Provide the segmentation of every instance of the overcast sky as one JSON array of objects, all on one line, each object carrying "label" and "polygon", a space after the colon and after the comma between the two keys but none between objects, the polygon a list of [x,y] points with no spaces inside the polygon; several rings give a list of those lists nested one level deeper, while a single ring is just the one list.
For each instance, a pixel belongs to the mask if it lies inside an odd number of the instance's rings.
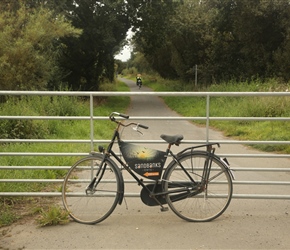
[{"label": "overcast sky", "polygon": [[122,51],[117,55],[116,54],[115,58],[123,61],[128,61],[126,60],[130,59],[131,54],[130,39],[132,38],[133,34],[133,33],[130,28],[129,31],[127,33],[127,37],[126,39],[129,43],[129,45],[124,46]]},{"label": "overcast sky", "polygon": [[122,61],[128,61],[126,60],[130,59],[131,54],[131,50],[129,46],[127,44],[119,54],[115,56],[115,59],[118,59]]}]

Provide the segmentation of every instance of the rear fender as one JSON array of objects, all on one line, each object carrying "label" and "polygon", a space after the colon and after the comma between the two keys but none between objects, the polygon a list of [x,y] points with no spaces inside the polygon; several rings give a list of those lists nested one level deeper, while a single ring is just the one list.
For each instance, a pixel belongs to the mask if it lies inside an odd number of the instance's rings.
[{"label": "rear fender", "polygon": [[118,204],[121,205],[124,197],[124,181],[122,173],[120,169],[114,161],[109,158],[108,161],[113,165],[114,165],[115,168],[117,173],[117,177],[119,182],[119,197]]},{"label": "rear fender", "polygon": [[235,181],[235,176],[233,172],[230,168],[230,166],[227,159],[225,158],[220,158],[220,160],[224,165],[228,171],[233,181],[234,179]]}]

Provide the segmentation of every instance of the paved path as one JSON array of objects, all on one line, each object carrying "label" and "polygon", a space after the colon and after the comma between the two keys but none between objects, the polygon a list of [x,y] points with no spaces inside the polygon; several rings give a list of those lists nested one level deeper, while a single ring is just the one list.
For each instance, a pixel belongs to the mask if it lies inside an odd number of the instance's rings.
[{"label": "paved path", "polygon": [[[38,228],[33,221],[26,221],[25,223],[7,228],[7,233],[5,237],[0,238],[0,249],[52,249],[290,249],[290,239],[289,235],[290,229],[290,201],[272,200],[247,200],[233,199],[227,211],[220,217],[214,221],[207,223],[189,223],[182,220],[170,211],[161,213],[158,207],[147,207],[137,198],[127,198],[122,206],[118,206],[111,216],[102,223],[92,226],[79,224],[74,222],[61,226]],[[161,133],[173,134],[182,132],[186,139],[205,139],[205,128],[197,127],[186,121],[141,121],[149,126],[149,130],[145,130],[142,139],[158,139]],[[175,116],[178,115],[167,107],[159,97],[139,96],[133,98],[127,113],[132,116]],[[239,166],[271,166],[276,163],[267,159],[263,161],[239,159],[231,159],[231,165],[233,169]],[[222,145],[222,148],[218,149],[216,153],[253,153],[253,151],[241,145]],[[141,90],[137,89],[132,81],[122,79],[130,86],[132,91],[151,91],[144,86]],[[225,139],[221,133],[211,130],[210,139]],[[252,187],[235,188],[235,193],[248,191],[252,191]],[[267,179],[267,174],[252,174],[254,179],[258,178]],[[279,167],[288,166],[290,161],[279,160]],[[289,180],[289,175],[277,175],[277,179]],[[290,189],[276,187],[282,193],[290,193]],[[236,173],[238,180],[245,178],[244,174]],[[129,139],[137,134],[128,133],[124,134]],[[276,188],[273,193],[277,193]]]}]

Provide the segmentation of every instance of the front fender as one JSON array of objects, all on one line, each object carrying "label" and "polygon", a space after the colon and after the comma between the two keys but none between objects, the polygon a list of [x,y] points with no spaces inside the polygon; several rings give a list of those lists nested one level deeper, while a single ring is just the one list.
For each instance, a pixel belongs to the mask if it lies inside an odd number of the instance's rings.
[{"label": "front fender", "polygon": [[[111,159],[107,157],[105,160],[106,161],[110,164],[115,171],[117,175],[118,182],[118,186],[119,194],[118,204],[121,205],[124,197],[124,181],[123,176],[120,169],[115,162]],[[101,153],[92,152],[91,155],[97,157],[102,158],[104,160],[105,155]]]},{"label": "front fender", "polygon": [[118,204],[121,205],[124,197],[124,181],[122,173],[120,169],[114,161],[109,158],[105,159],[113,166],[114,166],[114,167],[116,171],[119,185],[118,189],[119,191],[119,195]]}]

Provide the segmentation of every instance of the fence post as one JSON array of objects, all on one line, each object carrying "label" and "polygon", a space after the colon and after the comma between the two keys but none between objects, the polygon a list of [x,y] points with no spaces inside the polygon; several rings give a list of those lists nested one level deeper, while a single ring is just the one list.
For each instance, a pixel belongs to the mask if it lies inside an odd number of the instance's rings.
[{"label": "fence post", "polygon": [[94,95],[90,94],[90,140],[91,148],[91,152],[94,151],[94,121],[93,117],[94,119],[93,106],[93,96]]},{"label": "fence post", "polygon": [[206,142],[209,143],[209,125],[210,109],[210,98],[209,94],[207,94],[206,99]]},{"label": "fence post", "polygon": [[195,87],[197,87],[197,63],[195,66]]}]

